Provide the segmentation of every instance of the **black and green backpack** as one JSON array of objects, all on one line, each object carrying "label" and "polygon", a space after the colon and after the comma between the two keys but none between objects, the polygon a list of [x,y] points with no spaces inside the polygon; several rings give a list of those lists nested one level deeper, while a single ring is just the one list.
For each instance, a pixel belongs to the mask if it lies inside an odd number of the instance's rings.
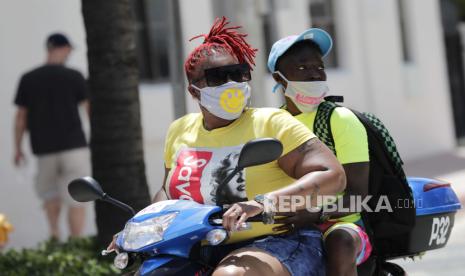
[{"label": "black and green backpack", "polygon": [[[362,212],[363,221],[374,247],[373,253],[379,256],[398,256],[405,252],[408,242],[409,234],[415,224],[415,208],[410,204],[411,208],[401,208],[397,203],[406,201],[413,203],[413,196],[403,169],[403,162],[397,150],[395,143],[384,124],[373,114],[351,110],[365,127],[368,138],[370,164],[369,183],[369,193],[372,197],[368,204],[374,211],[380,196],[387,196],[393,212],[385,210],[375,213]],[[336,148],[332,135],[330,121],[331,115],[335,108],[340,107],[336,102],[342,102],[343,98],[339,96],[331,96],[319,105],[315,119],[313,129],[316,136],[323,142],[336,154]]]}]

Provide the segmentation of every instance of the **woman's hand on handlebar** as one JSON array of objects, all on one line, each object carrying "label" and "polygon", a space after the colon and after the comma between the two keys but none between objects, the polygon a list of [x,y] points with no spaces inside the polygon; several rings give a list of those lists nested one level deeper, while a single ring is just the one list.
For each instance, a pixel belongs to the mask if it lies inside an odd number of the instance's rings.
[{"label": "woman's hand on handlebar", "polygon": [[119,253],[119,250],[116,244],[116,242],[117,238],[120,233],[118,233],[114,235],[112,240],[110,244],[108,246],[106,250],[108,254],[109,253],[115,251],[117,252],[115,253]]},{"label": "woman's hand on handlebar", "polygon": [[253,200],[249,201],[241,202],[233,204],[223,215],[223,226],[226,230],[231,231],[236,231],[248,218],[253,217],[262,213],[263,211],[263,205]]}]

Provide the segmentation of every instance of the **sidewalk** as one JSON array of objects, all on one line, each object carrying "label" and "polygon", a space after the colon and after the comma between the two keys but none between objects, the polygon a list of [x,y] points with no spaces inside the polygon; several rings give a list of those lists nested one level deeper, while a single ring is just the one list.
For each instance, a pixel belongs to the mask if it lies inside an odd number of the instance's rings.
[{"label": "sidewalk", "polygon": [[423,159],[406,162],[405,169],[407,176],[427,177],[439,179],[451,183],[452,187],[459,197],[463,206],[465,206],[465,147],[461,147],[452,152],[437,154]]}]

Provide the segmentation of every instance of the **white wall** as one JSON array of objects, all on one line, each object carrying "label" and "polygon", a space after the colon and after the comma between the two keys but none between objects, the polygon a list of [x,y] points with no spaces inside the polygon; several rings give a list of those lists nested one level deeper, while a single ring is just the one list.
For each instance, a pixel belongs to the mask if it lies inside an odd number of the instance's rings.
[{"label": "white wall", "polygon": [[170,124],[174,119],[172,103],[172,94],[170,85],[167,83],[158,85],[142,84],[140,87],[140,96],[144,143],[144,150],[147,179],[152,196],[159,190],[163,182],[164,170],[163,151],[165,135]]},{"label": "white wall", "polygon": [[[380,117],[390,130],[404,159],[414,159],[427,156],[438,152],[450,150],[455,146],[455,142],[443,42],[439,3],[435,0],[406,0],[407,19],[406,26],[413,60],[409,64],[403,61],[399,22],[398,17],[397,1],[391,0],[380,1],[364,0],[334,0],[337,35],[334,39],[338,47],[341,65],[338,69],[328,69],[328,78],[332,92],[339,95],[344,95],[346,104],[359,110],[372,112]],[[296,34],[302,30],[295,30]]]},{"label": "white wall", "polygon": [[[425,156],[455,147],[455,138],[453,126],[452,107],[451,107],[443,36],[441,23],[439,2],[434,0],[414,0],[405,2],[409,4],[409,24],[411,24],[411,38],[413,58],[412,64],[404,67],[404,77],[403,94],[406,104],[400,108],[406,111],[404,116],[397,116],[393,124],[402,120],[405,124],[405,129],[396,129],[398,135],[402,137],[400,148],[408,153],[410,157]],[[422,134],[421,138],[414,134]]]},{"label": "white wall", "polygon": [[[391,0],[378,1],[368,0],[333,0],[337,36],[333,38],[337,47],[340,67],[326,70],[332,94],[345,96],[345,105],[359,110],[371,112],[379,116],[390,130],[404,159],[414,159],[453,149],[455,145],[451,106],[446,67],[439,4],[438,0],[404,0],[406,4],[406,26],[409,46],[412,53],[412,62],[404,63],[402,55],[402,45],[397,1]],[[308,1],[296,1],[291,3],[278,1],[276,15],[279,37],[299,33],[308,28],[310,23],[302,18],[306,15]]]},{"label": "white wall", "polygon": [[453,148],[455,141],[452,120],[449,89],[447,81],[443,41],[438,0],[405,1],[408,15],[406,19],[407,33],[413,60],[407,64],[402,61],[401,45],[396,1],[384,1],[382,5],[372,4],[377,2],[366,0],[367,4],[363,15],[367,41],[364,48],[368,50],[367,61],[367,76],[372,86],[367,88],[372,89],[373,97],[373,109],[367,108],[380,116],[390,129],[398,144],[400,152],[409,159],[422,157]]},{"label": "white wall", "polygon": [[[7,0],[0,3],[0,83],[2,83],[2,92],[0,96],[0,107],[4,114],[0,118],[0,153],[0,203],[0,212],[6,214],[16,229],[11,235],[10,246],[17,247],[30,247],[47,238],[48,234],[46,219],[41,207],[41,203],[37,198],[33,189],[35,170],[35,159],[31,153],[28,138],[24,141],[23,146],[28,159],[26,166],[18,170],[12,165],[13,155],[13,124],[15,108],[12,104],[19,78],[24,72],[42,64],[45,59],[45,39],[50,33],[58,31],[63,32],[68,35],[75,48],[68,65],[77,69],[87,75],[87,65],[85,32],[81,12],[81,5],[79,0],[43,0],[25,1]],[[163,147],[165,134],[169,124],[173,119],[171,91],[169,84],[154,85],[140,84],[140,95],[147,178],[152,195],[161,185],[163,174]],[[88,205],[85,234],[95,233],[94,211],[91,204]],[[63,215],[61,223],[63,236],[67,236]],[[88,132],[87,118],[82,116]]]},{"label": "white wall", "polygon": [[[24,141],[23,147],[26,152],[28,160],[27,166],[20,170],[15,169],[12,164],[13,156],[13,122],[15,109],[12,102],[14,97],[20,76],[25,72],[45,62],[45,39],[50,33],[59,31],[68,35],[75,48],[75,50],[70,58],[69,65],[87,74],[87,68],[85,34],[80,9],[80,0],[74,0],[35,0],[29,1],[5,0],[0,3],[0,81],[2,85],[0,97],[0,108],[3,112],[0,121],[1,136],[0,141],[0,180],[0,211],[8,216],[15,228],[11,238],[11,246],[31,246],[48,237],[46,219],[41,209],[41,205],[33,190],[33,179],[35,172],[35,160],[31,154],[28,139]],[[94,233],[93,216],[89,206],[89,217],[85,233]]]}]

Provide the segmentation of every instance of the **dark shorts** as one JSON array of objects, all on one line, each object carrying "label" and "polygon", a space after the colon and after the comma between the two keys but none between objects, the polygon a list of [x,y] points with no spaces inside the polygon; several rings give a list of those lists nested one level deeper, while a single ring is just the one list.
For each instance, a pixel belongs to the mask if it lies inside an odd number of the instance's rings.
[{"label": "dark shorts", "polygon": [[302,229],[290,234],[271,236],[256,240],[248,241],[235,244],[218,246],[208,246],[202,247],[201,252],[202,259],[210,265],[215,266],[225,257],[234,250],[246,247],[257,248],[265,251],[279,260],[287,268],[291,275],[295,276],[312,275],[325,275],[325,262],[321,232],[317,230],[308,230]]}]

